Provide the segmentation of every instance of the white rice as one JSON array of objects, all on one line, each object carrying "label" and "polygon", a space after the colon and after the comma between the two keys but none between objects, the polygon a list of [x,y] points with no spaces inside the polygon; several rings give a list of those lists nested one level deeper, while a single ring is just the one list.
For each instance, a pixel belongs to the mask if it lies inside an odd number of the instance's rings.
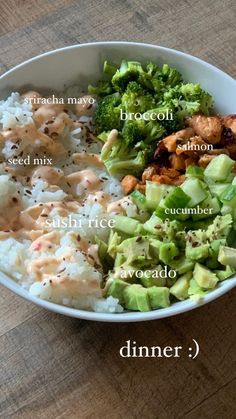
[{"label": "white rice", "polygon": [[4,100],[0,101],[0,123],[4,129],[14,128],[18,126],[23,126],[28,124],[32,122],[32,108],[31,104],[26,102],[19,94],[20,93],[15,92],[10,95],[4,102]]},{"label": "white rice", "polygon": [[[27,215],[29,210],[30,217],[41,220],[38,229],[43,229],[42,235],[35,239],[25,238],[9,233],[0,233],[0,270],[10,275],[33,295],[56,303],[99,312],[121,312],[123,309],[113,297],[103,298],[101,287],[102,277],[102,270],[89,262],[88,255],[78,248],[77,235],[92,248],[95,244],[95,236],[106,241],[109,235],[110,228],[89,227],[89,220],[93,219],[109,221],[112,217],[101,203],[94,202],[92,194],[88,195],[87,189],[80,185],[75,188],[62,182],[59,186],[53,186],[43,179],[35,179],[32,185],[28,183],[23,175],[12,179],[12,173],[6,172],[6,163],[1,163],[0,168],[0,218],[6,212],[11,200],[16,198],[22,207],[23,212]],[[83,162],[77,164],[73,163],[73,153],[80,153],[85,152],[99,154],[101,149],[100,141],[86,142],[85,128],[77,128],[70,132],[67,127],[60,136],[60,141],[66,149],[67,156],[55,158],[54,166],[63,171],[64,176],[87,168],[87,164]],[[0,101],[0,128],[4,130],[27,126],[33,122],[33,113],[31,104],[26,102],[18,93],[13,93],[4,101]],[[100,192],[109,195],[110,203],[123,197],[119,180],[109,176],[104,167],[93,167],[94,172],[98,178],[102,179]],[[37,143],[32,147],[28,144],[16,144],[13,139],[9,138],[4,142],[1,152],[3,159],[7,159],[19,156],[24,157],[31,152],[31,157],[37,155]],[[83,206],[70,211],[70,214],[62,215],[60,211],[56,206],[49,208],[43,224],[41,216],[38,212],[41,205],[70,200],[72,194],[75,200],[84,197]],[[92,124],[92,117],[84,116],[77,119],[91,130]],[[42,262],[43,280],[36,279],[37,264]],[[132,206],[124,204],[124,208],[130,214],[136,210]],[[51,241],[51,246],[47,246],[48,237],[54,230],[55,236]],[[73,223],[77,222],[78,227],[68,226],[69,216]],[[51,224],[55,223],[61,226],[63,221],[67,227],[54,228]],[[18,167],[20,176],[22,172],[22,167]],[[94,285],[90,287],[86,288],[89,283]],[[50,278],[54,278],[53,286]]]}]

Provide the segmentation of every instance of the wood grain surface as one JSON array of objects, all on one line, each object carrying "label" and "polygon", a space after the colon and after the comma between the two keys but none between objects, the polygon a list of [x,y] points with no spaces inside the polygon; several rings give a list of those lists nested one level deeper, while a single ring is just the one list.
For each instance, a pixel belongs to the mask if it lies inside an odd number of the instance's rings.
[{"label": "wood grain surface", "polygon": [[[110,324],[80,321],[47,312],[23,300],[1,287],[0,302],[0,333],[1,375],[0,402],[2,418],[42,418],[131,419],[136,418],[153,419],[198,418],[236,419],[236,313],[235,309],[236,289],[214,302],[189,313],[163,320],[133,324]],[[106,1],[40,0],[7,0],[0,2],[0,49],[1,73],[34,55],[56,48],[78,43],[100,40],[128,40],[148,42],[178,49],[199,57],[219,67],[235,77],[236,73],[235,56],[236,39],[235,24],[235,2],[231,0],[181,0],[174,2],[170,0],[110,0]],[[119,349],[127,340],[136,341],[138,345],[184,346],[181,358],[131,359],[120,358]],[[192,343],[192,337],[200,344],[200,355],[194,360],[188,357],[188,348]]]}]

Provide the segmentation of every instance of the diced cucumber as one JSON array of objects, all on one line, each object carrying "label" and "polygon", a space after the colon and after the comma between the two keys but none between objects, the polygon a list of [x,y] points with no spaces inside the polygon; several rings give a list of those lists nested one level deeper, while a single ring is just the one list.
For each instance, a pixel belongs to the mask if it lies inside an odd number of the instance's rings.
[{"label": "diced cucumber", "polygon": [[186,194],[180,187],[176,187],[167,197],[164,202],[165,207],[170,208],[176,208],[174,209],[181,208],[185,208],[189,203],[191,199],[191,197]]},{"label": "diced cucumber", "polygon": [[229,175],[235,163],[231,158],[224,154],[221,154],[213,159],[208,165],[205,170],[204,175],[206,178],[208,177],[215,181],[224,181]]},{"label": "diced cucumber", "polygon": [[144,230],[145,230],[150,233],[156,235],[154,234],[158,234],[159,226],[162,225],[162,220],[153,213],[149,220],[144,223],[143,226]]},{"label": "diced cucumber", "polygon": [[139,222],[139,221],[125,216],[119,215],[114,216],[114,218],[115,223],[114,226],[115,229],[125,233],[132,236],[136,235],[136,231],[137,231],[139,226],[143,227],[142,226]]},{"label": "diced cucumber", "polygon": [[193,214],[192,217],[193,221],[200,220],[211,217],[216,214],[220,213],[221,209],[221,207],[218,198],[216,197],[210,198],[212,197],[208,197],[207,199],[203,201],[199,207],[199,209],[198,214]]},{"label": "diced cucumber", "polygon": [[207,193],[204,187],[205,186],[199,179],[193,178],[189,178],[181,185],[181,189],[192,199],[188,202],[188,206],[193,207],[191,206],[195,206],[200,203],[207,197]]},{"label": "diced cucumber", "polygon": [[212,195],[215,196],[220,197],[221,195],[227,188],[230,184],[228,183],[213,183],[208,185]]},{"label": "diced cucumber", "polygon": [[234,211],[232,207],[228,205],[223,205],[221,208],[221,214],[224,215],[229,214],[233,215]]},{"label": "diced cucumber", "polygon": [[221,202],[226,205],[234,207],[236,203],[236,185],[229,185],[223,192],[220,197]]},{"label": "diced cucumber", "polygon": [[169,185],[154,183],[156,182],[147,181],[146,184],[146,198],[147,208],[153,210],[157,209],[156,208],[159,204],[162,198],[167,196],[174,188],[173,186]]},{"label": "diced cucumber", "polygon": [[198,166],[192,165],[191,165],[187,167],[186,172],[186,176],[188,177],[192,177],[196,178],[203,179],[204,175],[204,168]]},{"label": "diced cucumber", "polygon": [[146,210],[147,208],[147,201],[145,195],[140,192],[137,190],[136,190],[132,192],[130,196],[131,196],[132,200],[137,207],[141,210]]},{"label": "diced cucumber", "polygon": [[139,221],[139,222],[144,223],[150,218],[150,213],[146,211],[142,210],[140,210],[138,214],[134,215],[136,216],[132,218],[134,218]]}]

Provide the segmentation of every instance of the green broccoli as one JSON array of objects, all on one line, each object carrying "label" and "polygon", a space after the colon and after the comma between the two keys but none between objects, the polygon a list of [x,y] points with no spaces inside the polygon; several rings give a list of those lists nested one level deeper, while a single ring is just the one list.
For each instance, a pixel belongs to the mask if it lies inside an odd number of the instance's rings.
[{"label": "green broccoli", "polygon": [[147,69],[147,73],[151,78],[153,89],[157,94],[157,98],[159,101],[163,94],[169,87],[173,87],[177,85],[182,82],[182,77],[179,71],[175,68],[171,68],[168,64],[164,64],[162,68],[160,68],[156,65],[152,63],[149,63],[146,68]]},{"label": "green broccoli", "polygon": [[124,108],[127,113],[142,113],[149,109],[153,108],[155,105],[155,100],[151,94],[141,86],[138,82],[134,81],[132,81],[128,83],[126,90],[122,96],[122,108]]},{"label": "green broccoli", "polygon": [[132,120],[126,121],[123,127],[122,131],[122,135],[126,144],[133,146],[136,144],[141,142],[144,143],[144,147],[158,139],[162,137],[165,132],[165,128],[159,122],[155,121],[146,121],[143,119],[138,120],[134,119]]},{"label": "green broccoli", "polygon": [[[182,128],[186,117],[199,112],[209,115],[212,105],[212,97],[202,89],[200,84],[184,83],[178,70],[165,64],[161,67],[151,62],[144,66],[139,62],[122,60],[120,67],[105,61],[103,71],[109,80],[102,81],[95,87],[89,86],[89,92],[97,95],[100,99],[95,110],[95,126],[99,139],[105,143],[103,149],[102,158],[110,174],[123,175],[127,173],[139,174],[144,167],[147,160],[151,158],[156,141],[169,134]],[[117,139],[110,144],[107,140],[109,133],[113,129],[117,129],[118,133]],[[152,114],[162,114],[166,117],[153,119]],[[123,119],[124,112],[127,116]]]},{"label": "green broccoli", "polygon": [[111,130],[115,128],[120,131],[123,123],[120,118],[121,105],[121,99],[119,94],[115,93],[116,94],[109,95],[99,101],[94,115],[95,127],[98,132],[107,131]]},{"label": "green broccoli", "polygon": [[101,157],[108,171],[112,175],[118,175],[122,177],[128,173],[136,175],[140,174],[144,168],[146,163],[147,151],[138,150],[134,148],[132,149],[126,145],[121,136],[118,136],[115,141],[105,143],[102,149]]},{"label": "green broccoli", "polygon": [[132,146],[138,142],[146,139],[146,124],[144,120],[137,120],[133,119],[135,120],[127,120],[124,125],[122,131],[122,136],[126,144]]},{"label": "green broccoli", "polygon": [[103,73],[111,77],[115,74],[118,68],[119,67],[113,64],[110,64],[106,61],[105,60],[103,67]]},{"label": "green broccoli", "polygon": [[[140,151],[135,155],[133,156],[128,153],[126,153],[126,158],[121,156],[118,153],[116,158],[108,158],[108,159],[104,161],[104,163],[109,173],[112,175],[123,177],[128,174],[133,174],[131,175],[137,176],[141,174],[144,169],[146,164],[146,154],[144,151]],[[125,153],[120,153],[123,154]]]},{"label": "green broccoli", "polygon": [[92,95],[97,95],[95,96],[102,97],[114,93],[114,90],[112,85],[110,81],[102,80],[98,82],[97,86],[88,85],[88,93]]},{"label": "green broccoli", "polygon": [[162,68],[162,73],[161,71],[162,77],[162,78],[166,86],[174,87],[175,86],[182,82],[182,76],[180,72],[175,68],[171,68],[168,64],[164,64]]},{"label": "green broccoli", "polygon": [[179,112],[180,119],[183,119],[184,116],[192,115],[192,114],[197,112],[201,112],[208,115],[212,107],[213,102],[212,97],[201,88],[200,84],[186,83],[188,84],[182,84],[170,89],[164,93],[164,102],[170,103],[174,106],[176,111]]},{"label": "green broccoli", "polygon": [[136,81],[143,86],[152,89],[152,87],[151,76],[147,73],[144,70],[140,62],[131,61],[127,61],[123,60],[120,67],[116,72],[112,78],[112,83],[115,90],[120,92],[124,92],[129,82],[134,81]]}]

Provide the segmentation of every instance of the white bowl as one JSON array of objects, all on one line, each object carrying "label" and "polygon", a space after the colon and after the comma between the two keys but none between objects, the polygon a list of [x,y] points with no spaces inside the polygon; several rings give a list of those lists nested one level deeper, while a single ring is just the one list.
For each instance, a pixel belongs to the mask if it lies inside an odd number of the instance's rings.
[{"label": "white bowl", "polygon": [[[49,89],[61,91],[65,87],[77,83],[85,87],[90,83],[95,83],[102,75],[102,65],[105,59],[118,63],[122,59],[128,59],[145,62],[150,60],[160,64],[166,63],[178,68],[183,75],[185,80],[200,83],[205,90],[212,94],[215,100],[215,111],[224,114],[236,113],[236,83],[234,79],[215,67],[199,59],[175,50],[147,44],[127,42],[98,42],[63,48],[37,56],[15,67],[0,77],[0,96],[2,100],[12,91],[21,91],[28,86],[37,89]],[[0,273],[0,283],[22,297],[44,308],[66,315],[82,319],[115,322],[122,322],[143,321],[167,317],[191,310],[199,306],[199,304],[190,300],[175,303],[168,308],[143,313],[137,312],[130,312],[119,314],[98,313],[70,308],[42,300],[31,295],[5,274]],[[219,297],[236,286],[236,276],[223,282],[206,296],[201,304],[205,304]]]}]

